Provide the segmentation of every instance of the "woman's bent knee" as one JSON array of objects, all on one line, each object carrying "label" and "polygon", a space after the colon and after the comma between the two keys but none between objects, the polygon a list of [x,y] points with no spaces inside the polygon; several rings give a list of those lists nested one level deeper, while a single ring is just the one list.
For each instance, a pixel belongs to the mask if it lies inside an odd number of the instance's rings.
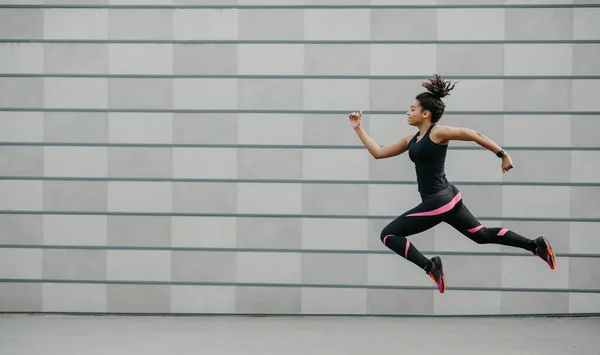
[{"label": "woman's bent knee", "polygon": [[380,235],[380,239],[383,244],[385,244],[388,237],[392,235],[387,229],[388,228],[385,228],[381,231]]}]

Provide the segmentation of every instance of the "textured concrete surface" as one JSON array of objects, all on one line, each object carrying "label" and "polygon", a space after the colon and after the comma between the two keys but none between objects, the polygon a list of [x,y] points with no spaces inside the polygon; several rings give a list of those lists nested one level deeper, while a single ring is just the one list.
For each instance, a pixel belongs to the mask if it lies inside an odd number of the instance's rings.
[{"label": "textured concrete surface", "polygon": [[0,355],[58,354],[62,355],[131,354],[273,354],[345,354],[456,354],[529,355],[580,354],[591,355],[600,353],[600,318],[370,318],[300,317],[296,318],[212,317],[169,318],[153,317],[89,317],[4,315],[0,319]]},{"label": "textured concrete surface", "polygon": [[[598,4],[600,0],[127,0],[0,0],[4,4],[34,3],[45,8],[0,8],[1,74],[17,74],[0,78],[0,247],[0,280],[0,303],[0,311],[263,314],[501,314],[600,313],[600,163],[600,99],[600,79],[578,77],[600,75],[600,8],[582,8],[582,2]],[[516,167],[504,176],[494,154],[479,147],[475,142],[451,142],[445,172],[459,188],[470,211],[486,226],[506,228],[533,239],[546,232],[560,258],[554,272],[535,256],[496,255],[520,250],[495,244],[477,245],[445,222],[408,239],[429,257],[445,252],[463,254],[443,256],[449,287],[486,288],[435,293],[432,282],[417,266],[390,252],[378,236],[390,221],[421,202],[415,181],[415,167],[407,154],[383,161],[372,158],[350,125],[347,113],[364,109],[363,127],[376,144],[386,145],[417,132],[404,118],[415,96],[424,90],[418,77],[431,77],[433,73],[462,78],[445,101],[446,113],[439,124],[477,129],[509,150]],[[292,8],[181,8],[193,4],[297,4]],[[137,8],[55,8],[63,4],[135,4]],[[423,4],[421,8],[368,8],[380,4]],[[404,289],[344,288],[348,285],[408,287]],[[552,292],[547,289],[593,289],[596,293]],[[468,4],[469,8],[448,8],[448,4]],[[553,7],[513,7],[518,3]],[[156,4],[176,4],[177,8],[157,8]],[[509,3],[510,8],[488,6]]]}]

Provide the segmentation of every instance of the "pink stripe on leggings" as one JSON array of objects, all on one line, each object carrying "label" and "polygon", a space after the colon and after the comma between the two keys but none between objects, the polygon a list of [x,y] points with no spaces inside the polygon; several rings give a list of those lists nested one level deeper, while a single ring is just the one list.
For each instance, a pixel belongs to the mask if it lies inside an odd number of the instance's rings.
[{"label": "pink stripe on leggings", "polygon": [[508,229],[504,228],[502,228],[497,235],[498,236],[503,236],[506,232],[510,231]]},{"label": "pink stripe on leggings", "polygon": [[473,233],[477,232],[478,231],[483,228],[483,225],[479,225],[479,226],[469,229],[468,228],[468,232]]},{"label": "pink stripe on leggings", "polygon": [[453,199],[452,201],[441,207],[431,211],[416,213],[410,214],[407,216],[432,216],[441,214],[449,211],[461,200],[461,196],[460,191]]},{"label": "pink stripe on leggings", "polygon": [[406,243],[405,252],[405,258],[407,258],[408,251],[409,249],[410,243],[407,239]]}]

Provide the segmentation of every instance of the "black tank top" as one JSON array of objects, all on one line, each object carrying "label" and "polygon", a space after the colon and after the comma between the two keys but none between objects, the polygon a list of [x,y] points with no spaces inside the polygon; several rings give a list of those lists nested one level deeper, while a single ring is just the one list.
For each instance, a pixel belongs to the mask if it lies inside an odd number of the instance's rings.
[{"label": "black tank top", "polygon": [[422,197],[432,194],[441,190],[448,186],[448,182],[445,173],[445,161],[447,149],[447,145],[442,145],[434,143],[430,138],[430,132],[435,124],[432,124],[421,139],[417,143],[416,139],[419,133],[415,134],[409,143],[409,157],[415,163],[415,167],[419,192]]}]

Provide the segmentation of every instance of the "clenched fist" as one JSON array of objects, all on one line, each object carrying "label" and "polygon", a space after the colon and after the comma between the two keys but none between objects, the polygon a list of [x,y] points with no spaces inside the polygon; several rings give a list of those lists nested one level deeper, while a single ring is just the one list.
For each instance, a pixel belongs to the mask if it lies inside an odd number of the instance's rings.
[{"label": "clenched fist", "polygon": [[362,110],[359,112],[352,112],[349,116],[349,117],[352,127],[356,129],[357,128],[361,126],[362,114]]},{"label": "clenched fist", "polygon": [[502,170],[504,174],[505,174],[514,167],[514,165],[510,156],[506,153],[505,154],[502,158]]}]

